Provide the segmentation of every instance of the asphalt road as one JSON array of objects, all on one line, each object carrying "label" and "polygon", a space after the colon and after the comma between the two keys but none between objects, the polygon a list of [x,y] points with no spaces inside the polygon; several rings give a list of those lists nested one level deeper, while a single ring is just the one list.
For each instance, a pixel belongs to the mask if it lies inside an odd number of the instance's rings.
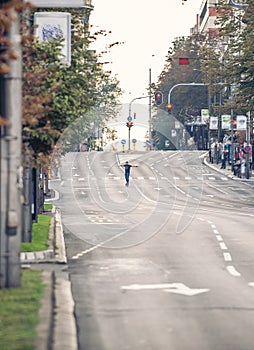
[{"label": "asphalt road", "polygon": [[[66,155],[62,162],[61,180],[51,182],[60,193],[60,199],[57,204],[61,209],[76,316],[80,350],[208,350],[254,350],[254,241],[253,236],[254,212],[254,183],[235,181],[206,167],[202,161],[202,152],[169,151],[127,155],[103,152],[71,153]],[[126,160],[138,166],[131,169],[130,187],[125,186],[123,170],[120,166]]]}]

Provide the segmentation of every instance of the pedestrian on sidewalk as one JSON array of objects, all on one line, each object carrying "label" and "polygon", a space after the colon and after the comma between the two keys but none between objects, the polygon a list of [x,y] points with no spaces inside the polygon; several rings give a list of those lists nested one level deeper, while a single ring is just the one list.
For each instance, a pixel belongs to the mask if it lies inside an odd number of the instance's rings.
[{"label": "pedestrian on sidewalk", "polygon": [[223,150],[221,157],[222,162],[221,169],[226,169],[227,154],[227,150]]},{"label": "pedestrian on sidewalk", "polygon": [[130,185],[129,184],[130,171],[131,167],[135,166],[136,167],[138,166],[136,165],[132,165],[128,163],[130,162],[126,161],[125,164],[121,165],[123,166],[125,170],[125,174],[126,186]]}]

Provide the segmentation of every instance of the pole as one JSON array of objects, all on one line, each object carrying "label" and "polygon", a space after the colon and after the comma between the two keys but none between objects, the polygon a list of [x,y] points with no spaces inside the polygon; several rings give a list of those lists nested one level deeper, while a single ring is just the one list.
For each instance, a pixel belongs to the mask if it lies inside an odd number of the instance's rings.
[{"label": "pole", "polygon": [[131,150],[130,145],[130,138],[131,136],[130,135],[131,127],[128,127],[128,151],[130,151]]},{"label": "pole", "polygon": [[147,96],[143,96],[132,99],[129,104],[129,115],[131,118],[131,112],[132,114],[131,109],[132,104],[135,100],[147,98],[150,96],[148,94]]},{"label": "pole", "polygon": [[1,245],[4,244],[4,249],[1,248],[1,277],[0,281],[3,288],[15,287],[19,287],[21,283],[20,252],[21,240],[21,191],[22,187],[21,152],[21,129],[22,107],[22,70],[21,59],[22,55],[20,42],[21,42],[19,19],[17,12],[12,9],[12,17],[14,20],[11,25],[8,36],[17,57],[17,60],[10,60],[9,64],[10,68],[10,73],[5,75],[3,79],[4,100],[1,107],[1,111],[9,123],[5,129],[3,140],[6,156],[6,197],[5,201],[6,205],[4,223],[4,231],[1,232]]},{"label": "pole", "polygon": [[[149,68],[149,141],[151,145],[152,145],[152,99],[151,82],[151,68]],[[150,150],[151,148],[152,146],[150,146]]]},{"label": "pole", "polygon": [[231,170],[234,171],[234,153],[235,155],[234,146],[234,123],[233,125],[234,117],[234,112],[232,107],[231,110]]},{"label": "pole", "polygon": [[25,143],[24,159],[23,174],[23,199],[24,197],[23,204],[23,211],[22,213],[23,217],[22,242],[31,242],[32,240],[32,215],[31,204],[32,200],[31,195],[31,186],[32,182],[31,175],[30,158],[30,154],[28,146],[28,143]]},{"label": "pole", "polygon": [[[132,103],[136,100],[145,98],[150,97],[150,93],[148,96],[143,96],[132,99],[129,104],[129,117],[132,118],[131,113],[131,109]],[[128,134],[128,149],[130,152],[131,147],[130,149],[130,129],[129,127]],[[149,103],[149,131],[150,129],[150,117],[151,119],[150,114],[151,114],[150,109],[150,100]],[[150,133],[149,134],[150,136]]]},{"label": "pole", "polygon": [[202,83],[197,83],[193,82],[191,83],[182,83],[174,85],[169,91],[168,96],[168,104],[171,104],[171,94],[173,90],[177,87],[182,86],[206,86],[210,84]]},{"label": "pole", "polygon": [[[246,141],[248,148],[250,145],[250,112],[247,113],[247,117],[246,134]],[[246,154],[246,178],[249,179],[250,175],[250,154],[248,151]]]}]

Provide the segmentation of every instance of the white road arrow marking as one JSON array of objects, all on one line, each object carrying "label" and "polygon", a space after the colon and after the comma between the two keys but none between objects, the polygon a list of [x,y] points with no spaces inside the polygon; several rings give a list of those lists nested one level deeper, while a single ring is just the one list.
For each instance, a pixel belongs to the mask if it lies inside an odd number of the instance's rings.
[{"label": "white road arrow marking", "polygon": [[187,287],[187,286],[181,283],[174,283],[171,288],[163,290],[166,292],[167,292],[184,295],[187,296],[194,296],[199,294],[204,293],[209,291],[209,289],[200,289],[195,288],[195,289]]},{"label": "white road arrow marking", "polygon": [[167,283],[163,284],[135,284],[124,286],[121,287],[122,290],[131,290],[135,291],[144,290],[158,290],[160,289],[166,292],[183,295],[188,296],[194,296],[199,294],[204,293],[209,291],[209,289],[199,289],[195,288],[195,289],[190,288],[184,284],[182,283]]}]

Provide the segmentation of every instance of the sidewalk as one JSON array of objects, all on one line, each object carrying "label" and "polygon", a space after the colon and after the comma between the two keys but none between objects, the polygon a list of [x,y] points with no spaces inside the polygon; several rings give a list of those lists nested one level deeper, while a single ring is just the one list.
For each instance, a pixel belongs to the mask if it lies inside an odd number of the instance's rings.
[{"label": "sidewalk", "polygon": [[74,303],[71,290],[71,284],[66,266],[67,260],[60,212],[53,207],[53,216],[51,220],[49,236],[49,246],[48,250],[39,252],[21,253],[21,260],[22,268],[37,268],[43,271],[43,281],[45,285],[44,295],[41,308],[39,312],[39,323],[37,329],[37,336],[35,342],[35,350],[78,350],[77,332],[74,314]]},{"label": "sidewalk", "polygon": [[234,180],[236,180],[246,182],[254,182],[254,169],[250,170],[250,177],[249,179],[243,178],[241,178],[237,176],[235,176],[231,168],[231,164],[230,166],[227,162],[226,169],[221,169],[221,163],[215,164],[217,163],[211,163],[210,164],[208,155],[205,155],[204,158],[204,164],[209,167],[222,174]]}]

